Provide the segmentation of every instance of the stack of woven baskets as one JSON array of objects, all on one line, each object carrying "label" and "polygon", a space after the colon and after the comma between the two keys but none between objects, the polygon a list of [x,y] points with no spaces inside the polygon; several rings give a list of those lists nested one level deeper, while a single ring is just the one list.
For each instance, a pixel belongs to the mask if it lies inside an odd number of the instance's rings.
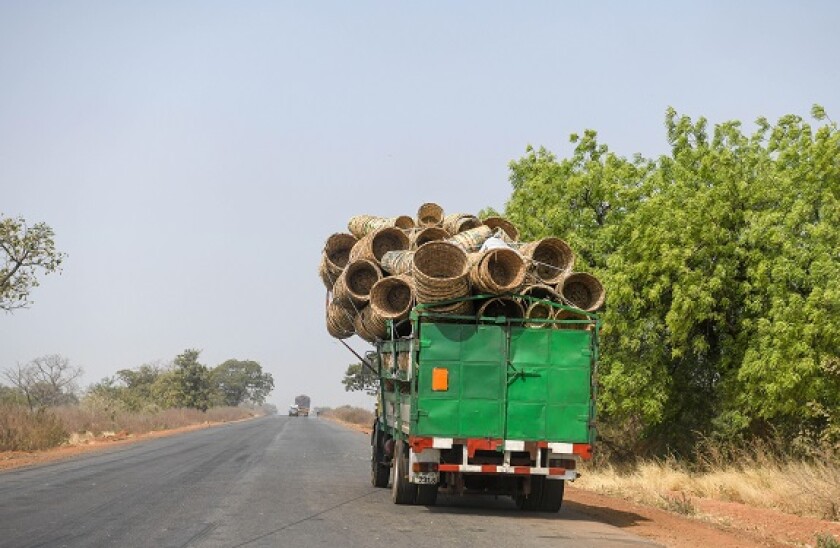
[{"label": "stack of woven baskets", "polygon": [[[354,216],[348,223],[349,233],[335,233],[326,240],[319,267],[319,274],[328,291],[326,321],[329,334],[337,338],[347,338],[355,334],[370,342],[388,337],[388,320],[396,327],[408,317],[413,306],[421,304],[431,311],[462,316],[524,318],[526,326],[545,327],[551,324],[539,320],[583,318],[580,313],[552,306],[539,300],[559,303],[589,312],[599,309],[604,304],[605,294],[602,284],[593,275],[573,271],[575,255],[562,239],[551,237],[532,242],[519,242],[519,230],[509,221],[498,216],[481,220],[475,215],[461,213],[446,215],[438,204],[426,203],[419,208],[416,218],[401,216],[387,218],[368,215]],[[479,300],[457,300],[471,295],[483,295]],[[516,295],[526,295],[535,299],[525,299]],[[562,325],[572,329],[575,323]]]}]

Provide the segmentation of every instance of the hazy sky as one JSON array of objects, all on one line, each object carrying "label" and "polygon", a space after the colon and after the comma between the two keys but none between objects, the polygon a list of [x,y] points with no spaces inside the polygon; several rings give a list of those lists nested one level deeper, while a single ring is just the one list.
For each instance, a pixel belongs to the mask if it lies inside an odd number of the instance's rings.
[{"label": "hazy sky", "polygon": [[[568,134],[592,127],[617,153],[653,155],[666,151],[663,122],[666,106],[715,122],[808,113],[813,102],[822,103],[834,119],[840,118],[840,2],[511,2],[266,2],[110,2],[21,2],[0,1],[0,212],[53,226],[58,247],[69,254],[62,274],[45,277],[30,309],[0,316],[0,368],[58,352],[85,369],[85,383],[152,361],[167,362],[186,348],[202,348],[201,360],[211,367],[229,358],[258,359],[277,381],[271,401],[284,408],[298,392],[312,395],[313,405],[372,404],[369,398],[344,392],[339,380],[353,357],[325,332],[324,289],[315,272],[324,240],[354,214],[413,215],[421,203],[434,200],[451,212],[503,207],[510,191],[507,167],[531,143],[568,155]],[[361,351],[368,346],[355,336],[349,343]]]}]

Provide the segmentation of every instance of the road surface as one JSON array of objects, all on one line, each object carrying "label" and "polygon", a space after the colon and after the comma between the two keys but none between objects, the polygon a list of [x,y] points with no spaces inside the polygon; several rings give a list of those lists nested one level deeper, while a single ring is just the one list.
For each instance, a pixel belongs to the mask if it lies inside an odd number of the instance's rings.
[{"label": "road surface", "polygon": [[319,418],[265,417],[140,443],[37,467],[0,472],[0,547],[70,546],[239,547],[283,546],[298,547],[393,547],[396,543],[414,548],[486,546],[496,548],[579,546],[652,546],[650,542],[564,508],[559,514],[525,514],[517,511],[509,498],[474,497],[470,498],[440,497],[438,507],[398,506],[391,503],[389,490],[370,487],[368,437]]}]

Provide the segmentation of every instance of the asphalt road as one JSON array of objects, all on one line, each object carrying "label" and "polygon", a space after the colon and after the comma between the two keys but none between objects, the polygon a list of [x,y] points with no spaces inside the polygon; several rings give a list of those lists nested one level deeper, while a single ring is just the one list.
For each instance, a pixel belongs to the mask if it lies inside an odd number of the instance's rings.
[{"label": "asphalt road", "polygon": [[559,514],[522,514],[509,499],[440,497],[436,508],[392,505],[389,490],[369,486],[369,449],[367,436],[316,418],[283,417],[263,418],[130,445],[51,464],[0,473],[0,547],[72,546],[237,547],[280,546],[379,547],[407,546],[416,547],[484,546],[498,548],[578,546],[652,546],[650,542],[563,508]]}]

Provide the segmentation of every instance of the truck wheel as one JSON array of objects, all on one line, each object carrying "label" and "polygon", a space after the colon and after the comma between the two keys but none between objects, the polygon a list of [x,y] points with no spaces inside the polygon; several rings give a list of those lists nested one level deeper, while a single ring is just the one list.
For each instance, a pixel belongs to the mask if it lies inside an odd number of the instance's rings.
[{"label": "truck wheel", "polygon": [[558,512],[562,505],[564,494],[565,480],[545,480],[542,490],[542,496],[540,501],[539,510],[543,512]]},{"label": "truck wheel", "polygon": [[408,457],[404,442],[398,440],[395,445],[395,453],[393,461],[393,466],[392,499],[395,504],[414,504],[417,496],[417,486],[409,482],[408,471]]},{"label": "truck wheel", "polygon": [[381,488],[387,488],[390,477],[390,467],[383,464],[385,459],[384,450],[384,435],[375,425],[371,441],[371,483],[374,487]]},{"label": "truck wheel", "polygon": [[438,493],[438,484],[433,485],[418,485],[417,488],[416,505],[435,506]]},{"label": "truck wheel", "polygon": [[545,478],[541,476],[530,476],[531,487],[531,491],[529,495],[519,494],[514,498],[518,509],[525,511],[539,511]]}]

